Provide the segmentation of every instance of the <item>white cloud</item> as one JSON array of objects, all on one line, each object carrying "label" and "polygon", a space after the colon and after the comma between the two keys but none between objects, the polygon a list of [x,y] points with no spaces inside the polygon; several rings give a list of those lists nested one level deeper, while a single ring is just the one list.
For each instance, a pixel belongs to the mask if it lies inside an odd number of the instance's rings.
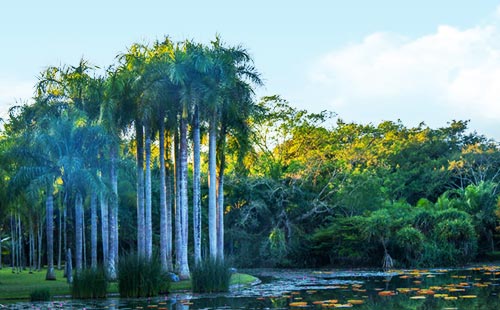
[{"label": "white cloud", "polygon": [[[500,121],[500,29],[493,23],[462,30],[449,26],[439,26],[435,32],[418,38],[410,38],[388,33],[372,33],[361,41],[333,51],[320,58],[310,73],[310,82],[322,90],[323,95],[328,97],[334,111],[338,112],[340,117],[356,121],[366,121],[377,122],[384,119],[394,120],[400,118],[415,124],[424,121],[432,126],[442,125],[453,119],[471,119],[473,124],[488,120]],[[500,138],[500,131],[487,132]]]}]

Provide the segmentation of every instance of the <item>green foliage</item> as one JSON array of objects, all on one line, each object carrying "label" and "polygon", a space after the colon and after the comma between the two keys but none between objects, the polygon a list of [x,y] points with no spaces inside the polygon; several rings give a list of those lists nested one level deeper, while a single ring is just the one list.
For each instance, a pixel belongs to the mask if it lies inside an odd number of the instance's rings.
[{"label": "green foliage", "polygon": [[230,283],[231,275],[230,265],[224,260],[208,258],[203,260],[194,267],[191,273],[192,292],[201,293],[228,292]]},{"label": "green foliage", "polygon": [[271,230],[268,238],[263,243],[261,247],[260,255],[262,256],[263,261],[267,262],[267,266],[272,267],[282,267],[287,266],[286,255],[287,257],[288,251],[287,244],[285,238],[285,234],[283,230],[279,228],[275,228]]},{"label": "green foliage", "polygon": [[51,297],[50,290],[47,288],[40,288],[33,290],[30,294],[30,301],[34,302],[35,301],[50,301]]},{"label": "green foliage", "polygon": [[89,268],[76,271],[73,277],[73,282],[71,288],[71,294],[73,298],[81,299],[100,298],[105,298],[108,290],[108,281],[107,281],[104,269],[101,267],[96,268]]},{"label": "green foliage", "polygon": [[421,256],[425,241],[425,237],[422,232],[415,228],[411,226],[406,226],[398,231],[395,237],[397,246],[401,248],[404,254],[403,258],[408,266],[416,266],[418,263]]},{"label": "green foliage", "polygon": [[435,233],[436,235],[436,239],[442,242],[442,244],[448,244],[452,246],[459,255],[457,257],[457,261],[464,263],[470,262],[475,257],[477,249],[477,237],[473,226],[470,220],[452,219],[447,219],[437,224]]},{"label": "green foliage", "polygon": [[149,259],[140,256],[135,253],[131,253],[121,257],[118,266],[118,285],[120,296],[125,297],[147,297],[156,296],[160,293],[166,292],[169,290],[170,282],[167,272],[162,271],[161,263],[157,257],[153,257]]},{"label": "green foliage", "polygon": [[364,265],[372,265],[376,264],[371,253],[376,247],[374,243],[368,242],[363,232],[366,224],[366,218],[359,216],[355,217],[341,218],[335,218],[330,225],[317,229],[311,237],[312,248],[311,252],[316,258],[316,264],[321,266],[330,264],[347,266]]}]

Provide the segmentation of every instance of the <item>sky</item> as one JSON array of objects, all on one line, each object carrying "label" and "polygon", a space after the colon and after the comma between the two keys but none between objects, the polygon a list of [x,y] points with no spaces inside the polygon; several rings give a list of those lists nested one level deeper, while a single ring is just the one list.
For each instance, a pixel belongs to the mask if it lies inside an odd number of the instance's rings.
[{"label": "sky", "polygon": [[408,126],[415,126],[422,122],[434,128],[445,126],[453,120],[470,120],[470,129],[500,142],[500,1],[430,0],[409,1],[393,0],[315,0],[303,1],[265,0],[242,1],[228,0],[170,1],[89,0],[83,1],[53,0],[3,1],[0,5],[0,117],[6,118],[8,107],[31,100],[38,74],[48,66],[76,65],[82,56],[96,66],[107,67],[115,62],[115,57],[134,42],[152,42],[167,35],[176,42],[187,38],[207,44],[218,33],[226,44],[235,45],[240,44],[247,48],[264,80],[265,86],[257,89],[257,97],[277,94],[298,108],[314,112],[325,110],[334,111],[343,121],[376,124],[384,120],[401,121]]}]

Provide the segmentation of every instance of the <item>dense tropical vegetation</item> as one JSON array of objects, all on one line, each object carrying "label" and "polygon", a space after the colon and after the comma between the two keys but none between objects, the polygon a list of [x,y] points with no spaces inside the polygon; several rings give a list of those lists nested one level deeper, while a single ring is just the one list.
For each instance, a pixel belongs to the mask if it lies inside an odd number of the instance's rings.
[{"label": "dense tropical vegetation", "polygon": [[228,256],[236,266],[423,266],[464,264],[476,260],[495,257],[499,243],[498,181],[500,172],[500,151],[497,142],[468,130],[466,121],[452,121],[446,127],[434,129],[423,124],[413,127],[390,121],[374,124],[345,123],[330,112],[312,113],[294,108],[278,95],[255,99],[254,90],[263,83],[245,48],[225,44],[218,38],[206,46],[192,41],[174,42],[167,38],[153,44],[134,44],[117,57],[117,62],[104,71],[82,59],[76,66],[50,67],[41,72],[32,103],[11,108],[0,135],[0,254],[0,268],[8,263],[14,271],[23,269],[38,270],[47,265],[46,279],[53,279],[71,253],[76,270],[103,265],[108,279],[117,278],[119,257],[129,252],[149,260],[158,255],[162,270],[177,272],[182,279],[190,278],[190,269],[209,259],[221,262]]}]

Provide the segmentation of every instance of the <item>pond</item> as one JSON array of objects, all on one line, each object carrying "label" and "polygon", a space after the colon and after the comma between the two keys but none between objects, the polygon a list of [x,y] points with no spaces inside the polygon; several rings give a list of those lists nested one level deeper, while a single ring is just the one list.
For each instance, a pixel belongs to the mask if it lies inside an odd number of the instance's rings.
[{"label": "pond", "polygon": [[251,287],[234,287],[228,294],[205,294],[175,293],[162,297],[147,299],[109,299],[97,301],[80,301],[70,300],[45,303],[19,303],[0,306],[9,309],[139,309],[177,310],[208,309],[322,309],[335,308],[376,309],[390,310],[395,309],[500,309],[500,266],[485,266],[463,269],[405,270],[385,272],[354,270],[247,270],[246,272],[261,278],[262,282]]}]

